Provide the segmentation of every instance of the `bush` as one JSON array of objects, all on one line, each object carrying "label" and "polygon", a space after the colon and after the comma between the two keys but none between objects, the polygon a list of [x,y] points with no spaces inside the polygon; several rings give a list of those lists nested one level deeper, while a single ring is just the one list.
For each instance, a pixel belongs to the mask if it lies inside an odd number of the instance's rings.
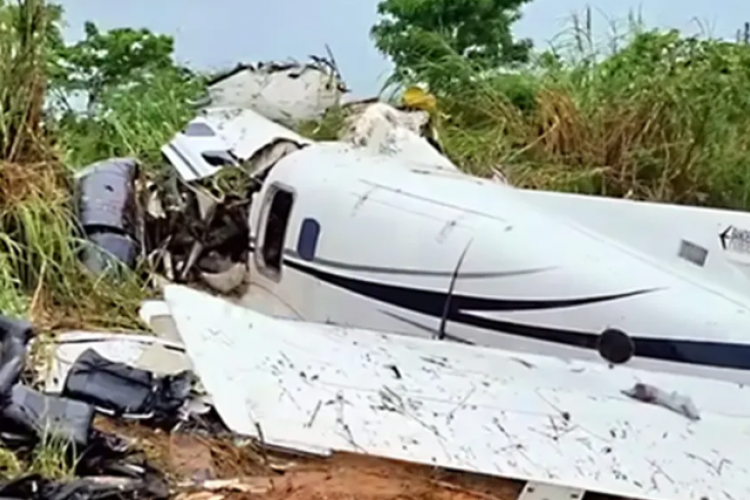
[{"label": "bush", "polygon": [[138,325],[137,309],[146,291],[136,272],[118,273],[117,279],[89,274],[79,262],[78,255],[85,241],[80,240],[72,203],[70,169],[113,155],[136,155],[147,162],[158,154],[160,145],[185,123],[191,113],[186,96],[194,96],[198,84],[183,75],[167,71],[157,74],[149,81],[102,96],[97,116],[79,117],[68,115],[59,121],[45,114],[44,107],[53,37],[47,16],[60,11],[40,0],[22,0],[16,5],[0,4],[0,111],[0,313],[15,316],[30,316],[38,326],[54,328],[107,327],[127,330]]},{"label": "bush", "polygon": [[[438,96],[444,116],[438,127],[448,154],[464,169],[482,175],[491,166],[502,166],[513,182],[520,186],[679,203],[746,209],[750,203],[750,134],[750,96],[746,91],[750,83],[750,45],[682,36],[676,31],[632,31],[622,48],[604,57],[582,51],[591,44],[573,44],[577,52],[563,59],[545,53],[534,66],[508,74],[479,74],[458,59],[439,62],[417,71],[415,79],[429,71],[430,79],[441,83],[431,90]],[[442,66],[445,78],[434,77]]]}]

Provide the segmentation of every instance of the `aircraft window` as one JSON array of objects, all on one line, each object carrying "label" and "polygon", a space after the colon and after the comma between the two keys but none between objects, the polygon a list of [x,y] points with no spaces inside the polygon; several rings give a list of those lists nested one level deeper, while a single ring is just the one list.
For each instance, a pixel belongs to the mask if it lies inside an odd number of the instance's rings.
[{"label": "aircraft window", "polygon": [[315,219],[307,218],[303,220],[300,231],[297,248],[297,252],[301,258],[307,261],[313,261],[315,254],[320,231],[320,225]]},{"label": "aircraft window", "polygon": [[273,271],[280,272],[284,247],[284,242],[292,206],[293,200],[293,194],[282,189],[276,189],[269,207],[261,253],[264,266]]}]

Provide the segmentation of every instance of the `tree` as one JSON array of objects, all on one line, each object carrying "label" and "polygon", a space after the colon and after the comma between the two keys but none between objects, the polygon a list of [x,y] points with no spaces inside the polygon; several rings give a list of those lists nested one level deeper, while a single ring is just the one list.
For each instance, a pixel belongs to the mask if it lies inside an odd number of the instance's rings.
[{"label": "tree", "polygon": [[105,92],[131,85],[147,83],[156,73],[170,71],[180,73],[184,70],[176,66],[173,59],[174,43],[172,36],[154,34],[146,29],[117,28],[103,33],[93,22],[85,22],[85,38],[74,44],[66,46],[61,44],[55,52],[55,68],[50,76],[54,86],[66,94],[73,92],[82,92],[86,94],[87,107],[90,111],[97,105]]},{"label": "tree", "polygon": [[511,63],[528,62],[531,45],[530,39],[514,40],[511,30],[512,24],[520,19],[520,7],[531,0],[381,0],[377,7],[378,13],[382,18],[370,31],[378,49],[392,59],[398,71],[408,71],[420,73],[425,66],[450,56],[461,56],[476,69],[495,69]]}]

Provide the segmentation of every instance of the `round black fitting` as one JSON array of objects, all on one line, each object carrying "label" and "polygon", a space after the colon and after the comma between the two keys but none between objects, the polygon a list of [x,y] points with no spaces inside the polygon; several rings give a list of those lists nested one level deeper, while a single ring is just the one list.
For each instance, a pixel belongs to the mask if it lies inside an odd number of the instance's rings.
[{"label": "round black fitting", "polygon": [[635,346],[633,340],[624,332],[620,330],[612,328],[608,328],[601,333],[597,341],[597,349],[599,353],[604,359],[613,364],[623,364],[630,360],[635,355]]}]

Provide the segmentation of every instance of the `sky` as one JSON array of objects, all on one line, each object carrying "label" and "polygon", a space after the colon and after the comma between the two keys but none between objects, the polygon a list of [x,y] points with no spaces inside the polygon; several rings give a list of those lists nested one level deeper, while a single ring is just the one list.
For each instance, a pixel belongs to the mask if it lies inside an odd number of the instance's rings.
[{"label": "sky", "polygon": [[[133,0],[112,3],[99,0],[61,0],[66,12],[66,38],[73,42],[83,36],[83,22],[91,20],[104,29],[119,27],[146,27],[153,31],[175,36],[177,59],[198,69],[218,70],[233,67],[238,63],[292,58],[303,61],[310,54],[325,55],[325,44],[330,45],[346,83],[359,98],[377,94],[391,67],[389,63],[375,48],[369,36],[369,29],[377,21],[376,0]],[[571,26],[571,16],[590,6],[596,39],[603,44],[613,22],[622,31],[630,12],[639,12],[647,26],[676,28],[692,34],[706,33],[723,38],[733,37],[745,21],[750,21],[750,3],[744,0],[646,0],[639,2],[628,0],[534,0],[523,9],[523,17],[515,28],[516,36],[531,38],[538,48],[560,43],[560,34]]]}]

